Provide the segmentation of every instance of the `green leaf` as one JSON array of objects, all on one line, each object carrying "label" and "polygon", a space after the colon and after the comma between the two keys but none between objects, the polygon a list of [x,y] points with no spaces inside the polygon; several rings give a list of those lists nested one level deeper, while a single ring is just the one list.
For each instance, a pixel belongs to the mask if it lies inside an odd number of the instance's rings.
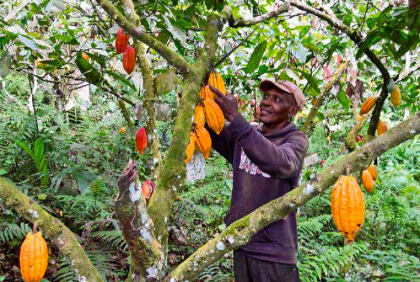
[{"label": "green leaf", "polygon": [[25,46],[34,50],[37,50],[38,48],[36,44],[33,40],[30,39],[21,35],[18,36],[19,41],[25,45]]},{"label": "green leaf", "polygon": [[133,84],[130,81],[120,74],[115,72],[110,71],[106,71],[107,74],[111,76],[120,81],[132,89],[136,91],[138,91],[137,90]]},{"label": "green leaf", "polygon": [[28,155],[30,155],[32,159],[34,159],[34,155],[33,151],[28,147],[30,146],[27,146],[27,144],[20,140],[16,140],[17,145],[24,149]]},{"label": "green leaf", "polygon": [[255,48],[251,56],[245,71],[246,73],[250,73],[254,71],[258,68],[259,65],[263,55],[267,46],[267,41],[263,41]]},{"label": "green leaf", "polygon": [[294,70],[300,72],[309,83],[309,85],[319,94],[320,92],[320,88],[319,90],[318,84],[315,78],[310,74],[304,71],[299,69],[296,69]]},{"label": "green leaf", "polygon": [[348,99],[346,94],[345,91],[339,91],[338,95],[337,93],[337,98],[340,103],[343,107],[344,109],[348,110],[350,105],[350,103],[349,99]]},{"label": "green leaf", "polygon": [[34,159],[37,164],[41,163],[41,161],[44,155],[45,146],[41,138],[37,138],[34,144]]},{"label": "green leaf", "polygon": [[7,170],[3,169],[0,169],[0,176],[7,174]]}]

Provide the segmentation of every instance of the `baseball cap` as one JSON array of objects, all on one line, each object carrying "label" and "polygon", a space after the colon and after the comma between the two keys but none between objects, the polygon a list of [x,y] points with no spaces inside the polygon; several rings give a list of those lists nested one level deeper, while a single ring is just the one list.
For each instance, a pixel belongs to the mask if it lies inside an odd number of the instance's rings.
[{"label": "baseball cap", "polygon": [[280,90],[293,95],[295,99],[296,103],[300,109],[302,109],[305,102],[305,98],[303,92],[293,83],[289,81],[283,80],[275,82],[267,79],[263,79],[259,86],[262,91],[265,91],[271,88],[276,88]]}]

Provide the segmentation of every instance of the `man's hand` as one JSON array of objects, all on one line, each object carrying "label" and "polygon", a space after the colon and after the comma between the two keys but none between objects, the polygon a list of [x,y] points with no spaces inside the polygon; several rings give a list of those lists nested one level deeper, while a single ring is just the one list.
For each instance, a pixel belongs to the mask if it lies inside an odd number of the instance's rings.
[{"label": "man's hand", "polygon": [[224,115],[225,119],[231,122],[236,116],[240,115],[238,111],[238,104],[236,98],[232,96],[227,92],[226,96],[216,88],[210,85],[209,86],[211,91],[217,95],[218,96],[214,98],[215,102],[219,105]]}]

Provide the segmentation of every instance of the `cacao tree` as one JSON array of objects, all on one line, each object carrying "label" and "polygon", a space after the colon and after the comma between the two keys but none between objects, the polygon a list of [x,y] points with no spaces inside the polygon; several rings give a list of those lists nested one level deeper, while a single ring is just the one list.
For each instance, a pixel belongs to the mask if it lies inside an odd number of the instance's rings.
[{"label": "cacao tree", "polygon": [[[83,89],[92,95],[104,95],[118,102],[118,107],[126,122],[131,137],[135,136],[137,150],[143,154],[147,142],[153,165],[151,169],[156,188],[147,203],[141,193],[137,163],[129,159],[117,182],[119,192],[115,196],[114,211],[129,251],[130,269],[126,281],[193,281],[208,266],[222,258],[226,253],[243,245],[258,231],[273,222],[284,217],[327,189],[349,168],[352,173],[362,172],[377,158],[390,149],[417,136],[420,131],[418,79],[419,5],[400,5],[374,1],[364,3],[308,1],[265,1],[259,5],[252,1],[123,1],[97,0],[80,2],[60,0],[23,2],[10,1],[0,4],[3,9],[0,25],[0,77],[17,73],[27,75],[32,90],[28,95],[28,108],[37,117],[37,110],[33,98],[38,88],[50,85],[50,91],[56,93],[54,106],[65,112]],[[178,190],[184,186],[186,171],[185,160],[195,106],[200,99],[200,89],[206,84],[212,71],[222,74],[228,92],[236,95],[243,115],[254,116],[251,100],[258,100],[257,87],[262,77],[292,80],[304,91],[308,101],[315,99],[313,105],[308,102],[303,111],[294,120],[309,136],[316,122],[329,122],[332,115],[337,120],[352,116],[355,128],[349,130],[345,154],[309,180],[282,197],[266,204],[228,227],[201,247],[172,271],[168,271],[168,231]],[[9,180],[0,177],[0,196],[6,205],[39,227],[59,251],[70,259],[81,281],[99,281],[103,280],[74,235],[64,224],[23,193]],[[163,157],[157,129],[158,101],[168,92],[177,97],[171,142]],[[399,112],[389,128],[385,131],[382,116],[398,105],[406,114]],[[356,137],[366,121],[369,125],[363,144],[357,144]],[[390,97],[397,85],[400,97]],[[137,131],[134,120],[145,127]],[[344,114],[337,113],[336,108],[342,108]]]}]

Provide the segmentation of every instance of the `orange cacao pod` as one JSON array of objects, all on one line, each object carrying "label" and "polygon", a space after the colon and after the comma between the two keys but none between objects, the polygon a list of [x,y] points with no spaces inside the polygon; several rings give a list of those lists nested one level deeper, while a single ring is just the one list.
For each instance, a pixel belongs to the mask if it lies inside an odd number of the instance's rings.
[{"label": "orange cacao pod", "polygon": [[371,175],[373,180],[376,180],[377,178],[377,171],[374,165],[370,165],[367,169]]},{"label": "orange cacao pod", "polygon": [[117,54],[123,53],[127,47],[128,45],[129,37],[131,36],[127,35],[129,34],[125,35],[123,30],[121,27],[117,33],[115,43]]},{"label": "orange cacao pod", "polygon": [[215,72],[211,72],[209,76],[208,84],[216,88],[221,92],[226,95],[226,90],[224,82],[222,77],[220,73]]},{"label": "orange cacao pod", "polygon": [[377,135],[379,136],[386,132],[387,130],[387,126],[385,122],[379,121],[377,125]]},{"label": "orange cacao pod", "polygon": [[196,106],[194,110],[194,123],[195,123],[197,127],[204,127],[205,121],[206,121],[205,114],[204,106],[199,104],[199,105]]},{"label": "orange cacao pod", "polygon": [[197,138],[195,133],[191,132],[190,133],[190,138],[189,143],[186,149],[186,153],[187,157],[185,160],[185,163],[188,163],[191,159],[194,153],[195,147],[195,143],[197,142]]},{"label": "orange cacao pod", "polygon": [[223,128],[224,126],[225,121],[224,116],[222,111],[218,105],[215,101],[210,99],[205,99],[204,102],[205,116],[207,123],[212,130],[217,134],[219,134]]},{"label": "orange cacao pod", "polygon": [[202,87],[200,91],[200,98],[203,100],[207,99],[211,99],[214,100],[214,94],[210,89],[208,85],[206,85]]},{"label": "orange cacao pod", "polygon": [[375,105],[377,98],[373,96],[369,97],[368,97],[364,102],[361,107],[360,112],[361,115],[368,113]]},{"label": "orange cacao pod", "polygon": [[362,175],[362,181],[363,185],[368,192],[372,193],[373,191],[374,185],[373,178],[369,171],[367,170],[363,170]]},{"label": "orange cacao pod", "polygon": [[392,90],[391,95],[391,102],[395,107],[398,106],[401,102],[401,94],[400,90],[398,86],[394,86],[396,87]]},{"label": "orange cacao pod", "polygon": [[353,242],[356,235],[363,226],[365,213],[365,206],[364,197],[359,185],[354,177],[341,175],[334,185],[331,196],[331,208],[333,220],[340,233],[347,238],[349,242]]},{"label": "orange cacao pod", "polygon": [[134,47],[130,46],[128,46],[125,50],[123,54],[123,67],[125,71],[129,74],[134,71],[136,64],[136,53]]},{"label": "orange cacao pod", "polygon": [[135,142],[137,151],[142,155],[144,152],[147,146],[147,135],[145,127],[142,127],[137,131],[136,136]]},{"label": "orange cacao pod", "polygon": [[40,232],[33,233],[31,232],[27,234],[27,235],[24,241],[21,246],[19,259],[20,263],[20,268],[23,279],[26,282],[37,282],[41,281],[46,271],[48,264],[48,250],[46,242]]},{"label": "orange cacao pod", "polygon": [[200,151],[204,156],[206,160],[209,157],[211,149],[211,140],[209,132],[203,127],[198,127],[195,129],[195,133],[197,138],[196,143],[195,145],[199,152]]}]

